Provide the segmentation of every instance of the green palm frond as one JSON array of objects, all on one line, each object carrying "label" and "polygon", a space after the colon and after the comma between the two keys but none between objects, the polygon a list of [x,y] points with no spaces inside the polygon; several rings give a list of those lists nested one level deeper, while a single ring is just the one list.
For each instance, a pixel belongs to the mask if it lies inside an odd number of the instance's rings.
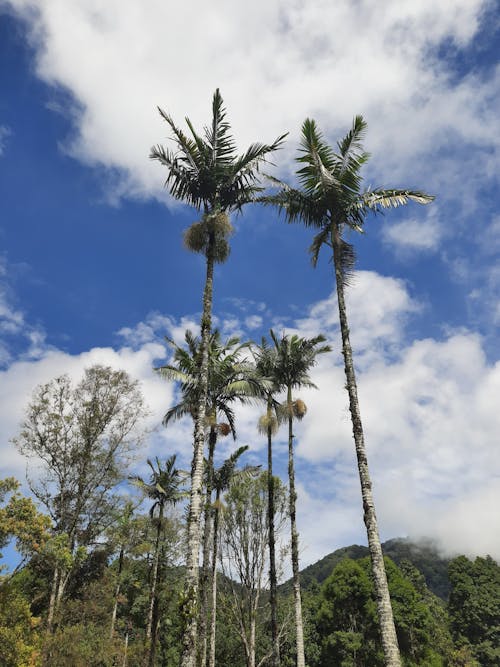
[{"label": "green palm frond", "polygon": [[319,257],[319,252],[323,246],[332,246],[331,241],[331,231],[329,227],[325,226],[319,233],[314,236],[311,246],[309,248],[309,252],[311,256],[311,260],[313,267],[316,267]]},{"label": "green palm frond", "polygon": [[173,197],[184,201],[199,210],[203,208],[207,212],[220,210],[229,212],[240,210],[244,204],[253,201],[262,189],[259,184],[259,176],[260,166],[267,161],[269,154],[280,148],[286,135],[279,136],[272,144],[253,143],[243,154],[238,156],[219,89],[214,92],[212,103],[212,124],[204,129],[203,136],[196,131],[190,120],[186,117],[186,123],[191,136],[187,135],[177,126],[169,115],[160,109],[160,114],[170,127],[172,140],[176,148],[176,153],[158,144],[151,149],[150,157],[157,160],[169,169],[165,185]]},{"label": "green palm frond", "polygon": [[361,194],[356,204],[357,208],[364,210],[369,210],[376,211],[381,209],[394,208],[405,205],[410,201],[421,204],[427,204],[433,201],[435,197],[419,191],[389,189],[376,189]]},{"label": "green palm frond", "polygon": [[344,286],[348,286],[354,273],[354,270],[356,258],[355,250],[352,244],[348,243],[343,239],[341,239],[339,252],[340,262],[340,270]]},{"label": "green palm frond", "polygon": [[355,116],[350,131],[337,143],[338,154],[330,147],[312,119],[307,119],[303,122],[300,150],[296,160],[298,164],[297,176],[302,189],[295,189],[275,179],[270,179],[272,184],[279,188],[277,192],[260,197],[259,201],[267,205],[276,206],[288,222],[301,222],[307,226],[319,229],[312,241],[310,249],[313,266],[317,265],[320,249],[324,246],[330,247],[333,259],[334,249],[333,244],[339,244],[334,254],[341,263],[341,274],[344,282],[348,281],[354,267],[355,256],[352,246],[343,239],[342,235],[346,228],[362,233],[367,213],[376,213],[413,202],[426,205],[435,198],[420,191],[393,189],[379,189],[362,191],[363,178],[360,171],[370,156],[363,149],[363,141],[366,129],[366,123],[362,116]]}]

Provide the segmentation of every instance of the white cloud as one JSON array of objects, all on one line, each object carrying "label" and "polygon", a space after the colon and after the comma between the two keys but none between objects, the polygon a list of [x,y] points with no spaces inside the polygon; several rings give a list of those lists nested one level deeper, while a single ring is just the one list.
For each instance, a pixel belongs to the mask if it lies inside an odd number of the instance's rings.
[{"label": "white cloud", "polygon": [[[419,185],[441,190],[460,184],[461,195],[478,185],[468,176],[495,178],[498,155],[497,113],[500,87],[499,72],[469,75],[460,79],[436,53],[445,39],[455,49],[465,48],[474,40],[485,12],[495,10],[492,0],[449,0],[437,3],[425,0],[415,3],[385,2],[383,8],[369,3],[336,2],[284,3],[259,0],[242,9],[238,3],[223,0],[215,6],[200,2],[174,6],[155,0],[143,6],[131,0],[75,0],[8,0],[7,5],[27,21],[35,50],[37,75],[53,86],[68,90],[76,99],[72,114],[76,133],[67,143],[67,150],[84,162],[123,169],[117,195],[161,197],[162,171],[147,160],[148,147],[165,139],[167,128],[155,112],[157,104],[168,109],[179,123],[187,112],[197,127],[208,121],[210,95],[219,85],[230,110],[230,117],[242,146],[256,139],[269,141],[285,130],[292,131],[292,143],[305,116],[313,115],[328,134],[336,138],[356,113],[363,113],[371,125],[367,145],[382,162],[373,164],[378,179],[424,179]],[[465,149],[476,167],[466,175],[442,167],[447,156],[437,157],[437,151],[452,152]],[[278,159],[283,166],[294,150],[291,143]],[[475,151],[485,151],[484,160],[478,160]]]},{"label": "white cloud", "polygon": [[44,330],[40,327],[27,322],[23,311],[17,307],[15,296],[9,283],[9,265],[5,257],[0,257],[0,369],[12,361],[14,353],[12,348],[14,343],[18,349],[21,345],[22,352],[17,351],[17,356],[26,359],[35,359],[47,348]]},{"label": "white cloud", "polygon": [[438,249],[443,236],[443,231],[437,216],[438,210],[434,204],[426,213],[426,219],[418,219],[410,218],[394,224],[389,222],[384,224],[382,230],[382,237],[387,244],[393,246],[398,253],[406,257],[411,253],[417,252],[434,252]]},{"label": "white cloud", "polygon": [[0,156],[2,156],[5,150],[6,144],[8,138],[11,134],[11,130],[8,126],[4,125],[0,125]]},{"label": "white cloud", "polygon": [[[358,272],[347,294],[353,346],[358,368],[359,396],[382,539],[402,535],[434,537],[447,552],[488,553],[500,559],[500,542],[495,520],[495,509],[500,503],[500,450],[497,446],[500,418],[497,405],[500,392],[500,364],[487,361],[481,337],[468,331],[454,332],[442,340],[427,339],[408,341],[405,334],[406,319],[420,315],[405,282],[371,272]],[[345,544],[365,542],[359,489],[335,309],[334,296],[310,306],[309,313],[286,331],[308,336],[324,332],[333,346],[333,352],[321,356],[311,375],[319,389],[299,391],[308,406],[307,417],[295,427],[299,494],[298,519],[301,530],[302,562],[306,564]],[[166,352],[159,333],[175,334],[182,344],[181,323],[156,313],[148,321],[127,332],[135,347],[97,348],[75,355],[44,349],[36,359],[15,361],[0,374],[0,440],[4,474],[23,475],[23,460],[8,442],[15,433],[34,386],[64,372],[78,378],[85,367],[97,362],[124,369],[140,381],[151,410],[150,427],[158,426],[167,409],[178,399],[171,385],[152,373],[152,367]],[[179,453],[179,465],[189,468],[193,427],[188,419],[153,432],[141,457]],[[237,409],[238,443],[251,446],[245,462],[266,463],[266,441],[255,429],[262,406],[249,405]],[[286,433],[282,428],[274,444],[275,470],[286,478]],[[236,446],[230,438],[220,440],[218,458],[225,458]],[[246,303],[243,317],[235,313],[232,324],[245,331],[244,320],[252,314]]]}]

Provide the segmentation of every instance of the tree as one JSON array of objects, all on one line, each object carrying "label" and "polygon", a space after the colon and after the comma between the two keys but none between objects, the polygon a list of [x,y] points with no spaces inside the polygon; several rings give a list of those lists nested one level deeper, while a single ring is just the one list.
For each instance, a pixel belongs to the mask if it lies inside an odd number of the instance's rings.
[{"label": "tree", "polygon": [[500,567],[491,557],[477,558],[472,561],[462,555],[450,561],[449,574],[451,585],[449,604],[450,623],[453,636],[458,646],[471,649],[473,654],[481,665],[488,667],[499,664],[500,658]]},{"label": "tree", "polygon": [[179,488],[183,478],[182,473],[175,467],[176,455],[173,455],[166,460],[164,468],[157,456],[155,459],[156,467],[148,458],[147,462],[151,470],[151,475],[147,482],[137,475],[130,478],[153,503],[149,512],[152,520],[156,520],[156,536],[151,574],[151,582],[146,631],[148,662],[149,667],[153,667],[155,656],[157,629],[157,623],[154,623],[154,611],[157,604],[157,594],[161,537],[162,533],[165,507],[176,504],[183,496]]},{"label": "tree", "polygon": [[269,381],[270,385],[265,395],[266,407],[266,413],[260,417],[258,428],[260,432],[267,437],[267,499],[268,525],[269,569],[269,596],[271,616],[271,634],[272,648],[271,663],[272,667],[278,667],[280,663],[280,647],[278,627],[278,609],[275,526],[275,502],[274,491],[275,479],[273,472],[272,439],[278,430],[279,422],[282,415],[279,409],[279,405],[273,395],[282,391],[283,386],[277,382],[277,378],[274,374],[275,368],[275,353],[263,336],[261,345],[253,348],[257,371],[263,381]]},{"label": "tree", "polygon": [[[256,633],[260,617],[259,613],[261,596],[265,583],[264,574],[268,541],[268,520],[267,471],[254,479],[250,477],[239,479],[231,485],[225,496],[225,509],[222,520],[221,541],[221,560],[222,570],[230,590],[227,602],[237,630],[244,648],[246,660],[246,667],[260,667],[272,656],[273,648],[257,662],[256,649]],[[286,492],[277,478],[274,483],[276,520],[279,528],[284,522],[286,514]]]},{"label": "tree", "polygon": [[272,329],[270,333],[274,346],[274,366],[271,371],[276,387],[283,387],[286,391],[286,399],[285,408],[288,424],[288,466],[289,488],[289,507],[291,531],[291,553],[293,577],[295,616],[297,667],[305,667],[305,662],[299,566],[299,541],[296,520],[296,502],[297,496],[295,488],[293,419],[303,419],[307,409],[305,403],[299,399],[293,399],[292,390],[301,387],[315,387],[308,374],[310,369],[316,362],[316,355],[331,351],[329,345],[321,345],[326,341],[322,334],[310,339],[300,337],[296,335],[289,336],[284,334],[279,340]]},{"label": "tree", "polygon": [[238,157],[220,92],[217,88],[213,96],[211,125],[204,130],[204,137],[198,134],[190,121],[185,119],[191,136],[185,134],[163,110],[159,110],[171,131],[176,151],[157,145],[151,149],[150,157],[158,161],[168,169],[166,185],[172,196],[203,212],[201,220],[193,224],[185,233],[185,245],[192,251],[202,253],[206,260],[206,277],[203,291],[199,363],[199,391],[196,415],[189,510],[187,530],[188,534],[185,597],[186,625],[182,663],[182,667],[195,667],[197,650],[198,560],[200,538],[200,518],[202,507],[203,452],[205,436],[205,414],[208,391],[208,352],[212,313],[214,263],[226,261],[229,253],[228,238],[233,230],[227,215],[233,211],[240,211],[245,204],[252,202],[261,190],[258,184],[259,168],[269,155],[281,146],[285,135],[279,137],[270,145],[255,143]]},{"label": "tree", "polygon": [[[316,619],[321,648],[321,654],[318,667],[337,665],[341,667],[361,666],[380,667],[385,664],[384,654],[381,649],[379,627],[373,579],[370,575],[370,564],[368,558],[355,561],[345,557],[334,569],[331,575],[323,584]],[[434,615],[428,603],[429,592],[424,585],[421,593],[390,559],[385,558],[391,597],[393,601],[395,622],[404,663],[408,667],[423,665],[430,667],[441,667],[445,664],[445,645],[436,645],[436,634],[438,630],[446,630],[445,618]]]},{"label": "tree", "polygon": [[[236,402],[245,403],[253,396],[262,391],[262,383],[256,375],[254,367],[241,355],[249,347],[248,343],[240,344],[240,339],[234,335],[222,343],[219,331],[215,330],[209,337],[208,362],[208,390],[206,410],[206,425],[208,429],[208,457],[205,468],[205,499],[203,545],[202,544],[203,558],[200,580],[200,606],[198,624],[198,637],[200,660],[201,665],[205,665],[207,650],[207,628],[210,569],[209,564],[213,517],[212,499],[215,450],[219,435],[232,435],[236,440],[235,417],[232,405]],[[169,409],[162,422],[166,425],[173,419],[180,419],[189,414],[196,421],[199,385],[198,380],[198,372],[201,344],[200,339],[187,330],[185,334],[186,349],[179,346],[172,340],[167,339],[174,349],[173,363],[160,367],[156,370],[165,378],[180,383],[182,397],[180,402]]]},{"label": "tree", "polygon": [[221,494],[229,488],[232,482],[255,475],[261,467],[250,466],[246,466],[242,469],[237,470],[236,465],[241,455],[248,450],[248,446],[241,446],[227,458],[220,467],[214,471],[213,483],[213,487],[216,493],[215,501],[213,504],[213,529],[211,571],[211,582],[212,586],[211,595],[210,622],[209,644],[208,667],[215,667],[216,643],[216,621],[217,599],[217,570],[219,535],[220,518],[222,509]]},{"label": "tree", "polygon": [[82,380],[74,388],[68,376],[62,376],[36,388],[32,400],[27,409],[20,433],[13,441],[20,451],[34,463],[38,479],[28,476],[31,489],[35,496],[46,508],[53,522],[53,530],[57,540],[52,540],[54,571],[47,623],[50,630],[73,567],[87,546],[93,543],[105,527],[117,502],[112,489],[123,479],[132,452],[141,438],[138,425],[145,412],[143,399],[137,383],[124,372],[97,365],[85,370]]},{"label": "tree", "polygon": [[284,212],[287,222],[303,221],[304,225],[318,229],[310,248],[313,264],[316,265],[321,247],[325,245],[331,248],[335,276],[345,373],[362,496],[364,516],[377,595],[377,604],[386,664],[391,667],[401,665],[377,524],[360,411],[344,293],[355,259],[353,247],[343,237],[345,230],[362,231],[365,219],[370,212],[376,213],[388,208],[406,205],[410,200],[424,205],[434,198],[420,191],[389,189],[362,190],[361,169],[369,157],[361,145],[367,123],[358,115],[354,120],[352,128],[338,144],[338,153],[326,143],[313,120],[307,118],[302,127],[301,153],[297,160],[301,165],[297,174],[302,189],[294,189],[282,184],[280,191],[263,199],[266,203],[275,205]]},{"label": "tree", "polygon": [[[12,539],[16,539],[16,550],[23,558],[17,567],[14,573],[23,565],[26,559],[43,550],[51,536],[50,530],[51,522],[49,517],[39,512],[31,498],[24,497],[19,491],[20,483],[14,478],[0,479],[0,548],[4,547]],[[2,555],[0,551],[0,560]]]}]

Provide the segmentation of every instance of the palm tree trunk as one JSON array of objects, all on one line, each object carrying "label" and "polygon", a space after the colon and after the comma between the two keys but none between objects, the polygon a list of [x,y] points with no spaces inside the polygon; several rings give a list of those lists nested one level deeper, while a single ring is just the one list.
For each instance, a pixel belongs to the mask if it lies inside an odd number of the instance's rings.
[{"label": "palm tree trunk", "polygon": [[289,487],[289,505],[291,528],[291,552],[293,579],[295,614],[296,644],[296,663],[297,667],[305,667],[305,660],[303,630],[300,579],[299,566],[299,557],[298,534],[296,522],[296,498],[294,464],[293,439],[292,390],[288,387],[287,398],[289,435],[288,440],[288,465]]},{"label": "palm tree trunk", "polygon": [[156,539],[152,573],[151,578],[151,586],[146,631],[147,654],[148,658],[148,665],[151,665],[154,658],[155,647],[152,635],[154,612],[158,580],[160,545],[160,540],[163,516],[163,504],[160,503],[159,507],[158,524]]},{"label": "palm tree trunk", "polygon": [[342,272],[340,238],[339,230],[336,226],[332,234],[332,240],[340,325],[342,338],[342,349],[351,417],[361,489],[364,514],[364,522],[366,526],[381,634],[382,645],[384,653],[386,667],[401,667],[401,662],[388,585],[378,529],[370,477],[359,405],[356,379],[352,353],[344,294],[344,277]]},{"label": "palm tree trunk", "polygon": [[199,385],[200,391],[196,413],[196,419],[194,437],[194,448],[191,473],[191,479],[190,500],[187,523],[187,555],[183,613],[184,628],[182,640],[183,647],[180,665],[184,667],[196,667],[197,647],[198,587],[200,534],[200,519],[203,501],[203,459],[205,435],[205,419],[208,390],[208,349],[211,326],[212,297],[213,293],[214,249],[214,236],[211,232],[206,260],[206,278],[203,297],[203,310],[201,322],[200,351],[201,361],[200,366]]},{"label": "palm tree trunk", "polygon": [[214,452],[217,440],[217,432],[215,426],[211,426],[209,437],[209,448],[207,466],[206,497],[204,517],[203,552],[203,557],[201,574],[200,579],[200,612],[198,622],[198,626],[199,630],[198,635],[199,651],[200,655],[199,662],[200,667],[205,667],[207,656],[207,626],[209,599],[210,569],[210,549],[212,530],[212,521],[213,513],[211,501],[212,497]]},{"label": "palm tree trunk", "polygon": [[216,506],[214,515],[213,536],[211,573],[212,592],[211,599],[212,597],[210,620],[209,664],[209,667],[215,667],[216,643],[216,620],[217,598],[217,570],[219,519],[220,511],[219,507],[220,499],[220,492],[218,488],[216,495]]},{"label": "palm tree trunk", "polygon": [[272,409],[271,399],[268,399],[267,412],[268,425],[267,429],[268,451],[268,519],[269,543],[270,575],[270,597],[271,619],[271,632],[272,646],[271,667],[278,667],[280,664],[280,653],[278,629],[277,616],[277,580],[276,567],[275,544],[275,531],[274,520],[275,516],[274,497],[274,484],[272,458],[272,429],[271,425]]}]

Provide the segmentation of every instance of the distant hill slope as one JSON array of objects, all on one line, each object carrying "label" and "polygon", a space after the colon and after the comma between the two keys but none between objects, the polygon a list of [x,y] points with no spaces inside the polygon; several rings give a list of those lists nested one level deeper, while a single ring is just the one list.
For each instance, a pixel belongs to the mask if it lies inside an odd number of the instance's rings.
[{"label": "distant hill slope", "polygon": [[[422,540],[417,543],[408,539],[396,538],[387,541],[382,544],[383,552],[399,565],[402,560],[408,560],[424,575],[428,588],[436,595],[442,599],[447,600],[450,588],[448,576],[448,567],[449,559],[442,558],[434,543],[430,540]],[[359,559],[370,555],[366,546],[352,545],[337,550],[301,571],[301,584],[304,589],[308,589],[314,582],[321,584],[332,572],[335,566],[344,558]],[[291,592],[293,583],[289,580],[280,587],[284,593]]]}]

